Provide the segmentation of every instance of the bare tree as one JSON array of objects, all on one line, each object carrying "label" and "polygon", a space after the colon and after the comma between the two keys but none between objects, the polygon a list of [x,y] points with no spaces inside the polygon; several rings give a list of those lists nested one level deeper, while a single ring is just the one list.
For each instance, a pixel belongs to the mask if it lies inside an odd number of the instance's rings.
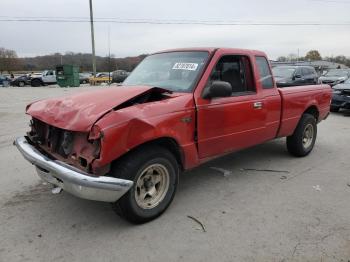
[{"label": "bare tree", "polygon": [[11,50],[0,47],[0,73],[6,71],[9,73],[12,71],[17,70],[19,67],[19,61],[16,52],[13,50]]},{"label": "bare tree", "polygon": [[294,62],[298,60],[298,56],[296,54],[292,53],[291,53],[287,56],[287,60],[290,62]]},{"label": "bare tree", "polygon": [[279,56],[277,59],[278,62],[287,62],[288,58],[284,56]]}]

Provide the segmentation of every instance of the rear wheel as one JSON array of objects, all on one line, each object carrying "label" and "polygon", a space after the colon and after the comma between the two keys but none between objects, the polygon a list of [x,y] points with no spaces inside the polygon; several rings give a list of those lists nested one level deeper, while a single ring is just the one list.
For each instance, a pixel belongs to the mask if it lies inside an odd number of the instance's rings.
[{"label": "rear wheel", "polygon": [[317,127],[316,120],[314,116],[310,114],[304,114],[301,118],[292,136],[287,137],[287,149],[292,155],[300,157],[308,155],[312,150],[314,146],[317,134]]},{"label": "rear wheel", "polygon": [[172,201],[178,184],[179,166],[173,154],[164,148],[159,146],[148,146],[139,149],[129,154],[117,162],[112,168],[112,175],[116,177],[134,181],[133,187],[120,199],[111,205],[117,213],[125,218],[129,221],[135,223],[143,223],[151,220],[159,216],[165,211]]}]

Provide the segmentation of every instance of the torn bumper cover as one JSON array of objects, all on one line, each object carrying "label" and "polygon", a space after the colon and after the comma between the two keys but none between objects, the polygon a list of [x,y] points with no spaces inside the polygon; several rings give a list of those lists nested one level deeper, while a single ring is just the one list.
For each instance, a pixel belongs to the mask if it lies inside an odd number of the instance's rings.
[{"label": "torn bumper cover", "polygon": [[45,181],[59,187],[68,192],[78,197],[91,200],[110,202],[115,202],[127,192],[133,186],[133,181],[127,180],[104,176],[95,177],[78,169],[64,163],[60,161],[51,159],[46,156],[37,150],[34,146],[29,143],[25,137],[19,137],[14,142],[14,143],[25,159],[35,165],[39,176]]}]

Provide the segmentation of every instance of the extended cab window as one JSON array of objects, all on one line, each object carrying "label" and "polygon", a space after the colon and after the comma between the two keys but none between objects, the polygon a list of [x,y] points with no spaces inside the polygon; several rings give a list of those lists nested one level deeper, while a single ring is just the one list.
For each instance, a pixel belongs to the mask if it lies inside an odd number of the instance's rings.
[{"label": "extended cab window", "polygon": [[258,67],[259,73],[259,81],[260,81],[263,88],[266,89],[272,88],[274,87],[272,77],[271,71],[268,63],[266,58],[261,56],[257,56],[256,58],[256,62]]},{"label": "extended cab window", "polygon": [[208,82],[208,86],[214,81],[224,81],[230,83],[232,87],[233,92],[232,94],[233,96],[241,94],[255,92],[255,87],[252,73],[251,64],[248,57],[244,56],[236,55],[228,55],[220,58],[220,59],[213,70],[211,74]]}]

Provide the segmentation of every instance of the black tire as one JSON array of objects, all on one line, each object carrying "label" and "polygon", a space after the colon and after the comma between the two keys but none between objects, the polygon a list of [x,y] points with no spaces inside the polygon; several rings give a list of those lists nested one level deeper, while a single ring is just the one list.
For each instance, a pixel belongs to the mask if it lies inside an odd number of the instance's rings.
[{"label": "black tire", "polygon": [[83,79],[82,84],[86,84],[87,82],[88,81],[84,80]]},{"label": "black tire", "polygon": [[339,112],[340,108],[339,107],[335,107],[331,106],[330,109],[331,112]]},{"label": "black tire", "polygon": [[36,87],[38,87],[42,85],[42,81],[38,79],[33,79],[31,82],[31,86]]},{"label": "black tire", "polygon": [[[302,157],[308,155],[312,150],[314,146],[316,140],[317,134],[317,125],[316,120],[314,116],[310,114],[303,114],[292,136],[287,137],[287,148],[290,154],[298,157]],[[308,142],[305,144],[305,136],[312,133],[312,138],[309,137],[306,141]],[[305,132],[308,130],[308,133]]]},{"label": "black tire", "polygon": [[21,81],[19,82],[18,83],[18,87],[24,87],[25,86],[25,82]]},{"label": "black tire", "polygon": [[[111,204],[116,213],[132,223],[144,223],[154,219],[162,214],[167,208],[173,200],[176,190],[178,182],[179,170],[179,166],[173,154],[166,149],[157,145],[141,147],[140,148],[124,157],[113,164],[111,172],[112,176],[134,181],[133,187],[121,198],[116,202]],[[144,191],[147,185],[142,178],[147,175],[145,171],[152,167],[157,165],[166,169],[169,175],[167,181],[167,189],[161,194],[163,197],[154,207],[146,208],[142,207],[138,202],[142,197],[138,196],[142,187]],[[164,185],[165,181],[152,184],[153,179],[150,186],[154,187]],[[137,185],[137,181],[143,181],[141,184],[144,183],[141,187]],[[157,188],[156,196],[159,195]],[[152,170],[152,177],[154,173]],[[145,201],[146,197],[142,200]],[[149,198],[152,200],[153,197]]]}]

